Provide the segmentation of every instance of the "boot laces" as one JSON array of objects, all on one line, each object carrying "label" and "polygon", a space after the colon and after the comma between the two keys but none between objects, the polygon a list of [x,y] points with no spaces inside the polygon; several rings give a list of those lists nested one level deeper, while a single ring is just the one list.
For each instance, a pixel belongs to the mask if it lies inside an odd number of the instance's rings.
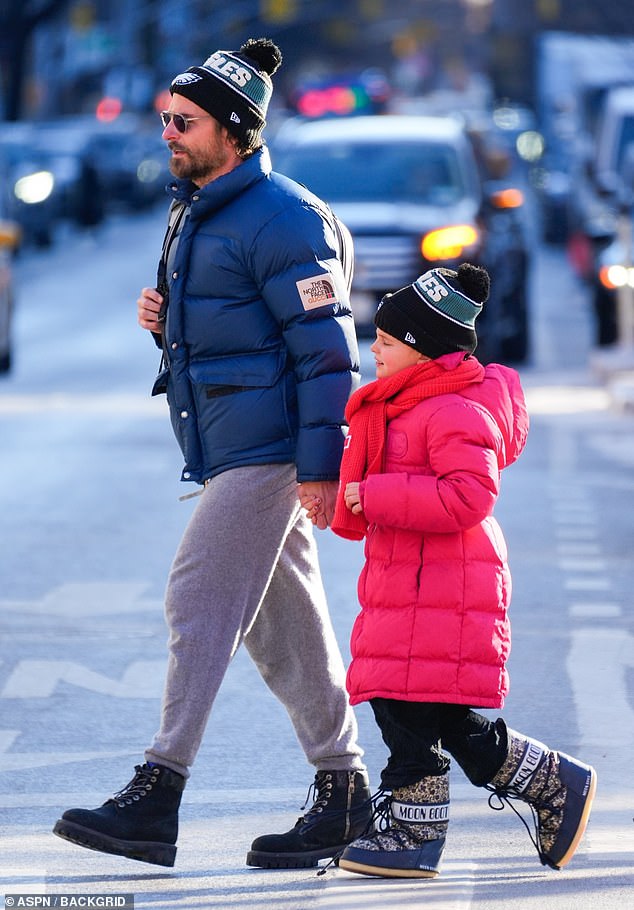
[{"label": "boot laces", "polygon": [[328,805],[331,797],[333,788],[332,775],[327,774],[320,776],[316,775],[309,788],[303,804],[300,808],[303,811],[312,799],[312,807],[305,813],[300,821],[306,821],[311,819],[316,815],[321,813],[328,809]]},{"label": "boot laces", "polygon": [[[543,865],[550,865],[546,852],[541,848],[541,834],[556,834],[561,824],[563,813],[563,806],[557,806],[555,800],[558,795],[563,793],[565,789],[563,785],[547,788],[548,781],[535,796],[531,795],[530,801],[510,789],[486,785],[491,794],[488,799],[488,806],[495,811],[501,811],[507,806],[513,811],[523,824],[534,846]],[[514,803],[521,802],[527,804],[531,812],[534,829],[534,834],[529,824]]]},{"label": "boot laces", "polygon": [[[391,791],[381,788],[361,805],[365,806],[369,804],[372,808],[372,814],[365,828],[358,838],[361,839],[378,830],[382,832],[390,827],[390,821]],[[327,863],[317,872],[317,876],[321,876],[325,874],[331,866],[336,865],[337,866],[345,848],[343,848],[331,857]]]},{"label": "boot laces", "polygon": [[374,829],[378,831],[383,832],[391,827],[391,790],[382,787],[369,799],[372,806],[372,815],[364,832],[364,836],[369,833]]},{"label": "boot laces", "polygon": [[135,776],[123,789],[114,794],[112,799],[121,808],[138,801],[152,790],[153,786],[157,781],[159,772],[157,768],[153,768],[146,764],[135,766]]}]

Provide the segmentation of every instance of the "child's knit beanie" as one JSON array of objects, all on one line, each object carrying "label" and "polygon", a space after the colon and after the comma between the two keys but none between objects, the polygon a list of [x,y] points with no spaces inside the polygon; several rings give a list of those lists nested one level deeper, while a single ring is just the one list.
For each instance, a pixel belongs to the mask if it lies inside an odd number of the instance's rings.
[{"label": "child's knit beanie", "polygon": [[457,271],[442,267],[429,270],[410,285],[384,296],[379,305],[374,321],[378,328],[433,359],[448,353],[463,351],[467,354],[473,353],[477,345],[475,322],[489,293],[490,280],[486,269],[468,263],[462,263]]}]

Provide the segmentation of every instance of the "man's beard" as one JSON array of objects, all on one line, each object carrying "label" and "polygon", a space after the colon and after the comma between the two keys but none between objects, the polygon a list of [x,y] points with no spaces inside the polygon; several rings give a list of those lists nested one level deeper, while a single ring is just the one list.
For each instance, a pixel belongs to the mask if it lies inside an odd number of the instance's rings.
[{"label": "man's beard", "polygon": [[225,165],[228,157],[226,154],[215,149],[206,154],[202,153],[193,154],[176,143],[170,143],[170,151],[176,149],[182,153],[183,157],[171,158],[169,164],[170,170],[175,177],[190,180],[194,182],[209,182]]}]

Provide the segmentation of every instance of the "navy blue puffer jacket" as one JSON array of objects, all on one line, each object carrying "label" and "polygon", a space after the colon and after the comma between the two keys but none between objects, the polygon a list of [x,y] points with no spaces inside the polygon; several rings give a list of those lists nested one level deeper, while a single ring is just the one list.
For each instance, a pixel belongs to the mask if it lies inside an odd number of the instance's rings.
[{"label": "navy blue puffer jacket", "polygon": [[174,199],[190,206],[168,274],[169,293],[164,348],[169,368],[156,380],[155,393],[166,389],[173,428],[185,459],[182,479],[200,482],[236,466],[270,463],[297,463],[297,481],[337,479],[343,444],[344,407],[359,378],[359,359],[346,280],[338,257],[339,241],[332,217],[325,204],[300,185],[272,171],[268,151],[263,148],[229,173],[200,188],[187,181],[176,181],[170,188]]}]

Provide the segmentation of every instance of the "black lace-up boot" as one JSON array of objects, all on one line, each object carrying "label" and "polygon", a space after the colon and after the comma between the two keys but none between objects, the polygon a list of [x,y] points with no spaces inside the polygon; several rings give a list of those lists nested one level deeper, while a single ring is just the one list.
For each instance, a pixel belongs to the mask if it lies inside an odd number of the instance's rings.
[{"label": "black lace-up boot", "polygon": [[306,801],[314,794],[315,800],[311,808],[299,819],[291,830],[283,834],[261,836],[255,839],[247,856],[247,865],[268,868],[305,868],[317,866],[319,860],[333,857],[343,849],[345,845],[361,835],[371,823],[372,813],[371,796],[366,772],[330,771],[318,771]]},{"label": "black lace-up boot", "polygon": [[[496,810],[507,804],[514,810],[526,827],[543,864],[559,870],[568,863],[576,851],[586,827],[596,789],[596,773],[593,768],[563,753],[553,751],[543,744],[507,728],[508,752],[505,762],[486,788],[494,792],[488,804]],[[536,836],[532,835],[529,826],[510,800],[521,800],[530,806],[534,816]],[[493,802],[495,795],[499,800],[499,806]]]},{"label": "black lace-up boot", "polygon": [[178,812],[186,778],[167,768],[156,764],[135,765],[135,775],[128,785],[97,809],[70,809],[57,821],[53,830],[56,835],[83,847],[140,861],[165,866],[174,866],[178,828]]}]

